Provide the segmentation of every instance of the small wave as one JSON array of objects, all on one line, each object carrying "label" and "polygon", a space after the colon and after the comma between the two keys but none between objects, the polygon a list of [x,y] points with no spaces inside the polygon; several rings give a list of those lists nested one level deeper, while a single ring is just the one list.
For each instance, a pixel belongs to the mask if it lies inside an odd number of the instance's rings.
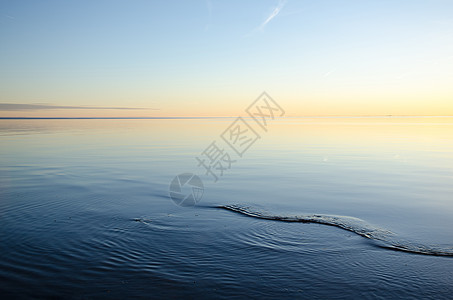
[{"label": "small wave", "polygon": [[152,220],[147,218],[133,218],[132,220],[135,222],[145,223],[149,223],[153,221]]},{"label": "small wave", "polygon": [[267,220],[287,222],[313,223],[337,227],[354,233],[370,240],[374,241],[377,246],[386,249],[411,253],[436,256],[453,256],[453,248],[443,248],[435,246],[427,246],[406,241],[390,231],[373,226],[358,218],[346,216],[324,215],[317,214],[307,215],[296,215],[292,216],[272,214],[254,209],[249,206],[239,205],[222,205],[216,207],[223,209],[239,213],[246,216]]}]

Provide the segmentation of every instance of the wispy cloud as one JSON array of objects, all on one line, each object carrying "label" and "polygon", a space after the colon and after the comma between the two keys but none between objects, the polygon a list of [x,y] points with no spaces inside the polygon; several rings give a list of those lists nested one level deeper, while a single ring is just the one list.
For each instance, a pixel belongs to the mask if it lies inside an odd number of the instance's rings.
[{"label": "wispy cloud", "polygon": [[1,14],[0,17],[0,24],[7,24],[11,22],[13,22],[17,19],[13,16],[8,14]]},{"label": "wispy cloud", "polygon": [[336,69],[333,69],[329,71],[322,76],[325,78],[326,78],[330,76],[330,75],[336,71]]},{"label": "wispy cloud", "polygon": [[275,18],[280,12],[286,3],[286,1],[284,0],[280,0],[276,7],[275,7],[271,13],[265,20],[258,28],[259,30],[263,30],[267,24]]},{"label": "wispy cloud", "polygon": [[6,103],[0,103],[0,111],[7,111],[30,110],[37,110],[60,109],[71,109],[94,110],[101,110],[99,109],[108,110],[160,110],[153,108],[145,108],[123,107],[110,107],[88,106],[64,106],[58,105],[36,104],[28,104]]},{"label": "wispy cloud", "polygon": [[257,31],[263,31],[267,24],[270,22],[278,15],[285,5],[286,4],[286,0],[279,0],[278,4],[274,7],[273,7],[271,12],[262,23],[251,32],[245,35],[244,37],[250,36],[251,35]]}]

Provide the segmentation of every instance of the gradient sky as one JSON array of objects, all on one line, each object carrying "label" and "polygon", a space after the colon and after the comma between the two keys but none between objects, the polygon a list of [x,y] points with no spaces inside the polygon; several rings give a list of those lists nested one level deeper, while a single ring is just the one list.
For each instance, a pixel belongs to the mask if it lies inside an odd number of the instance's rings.
[{"label": "gradient sky", "polygon": [[453,0],[396,0],[244,1],[114,1],[110,0],[70,1],[0,1],[0,117],[30,116],[39,117],[85,117],[130,116],[134,117],[171,116],[242,116],[245,108],[263,91],[267,91],[285,110],[288,116],[325,115],[453,115]]}]

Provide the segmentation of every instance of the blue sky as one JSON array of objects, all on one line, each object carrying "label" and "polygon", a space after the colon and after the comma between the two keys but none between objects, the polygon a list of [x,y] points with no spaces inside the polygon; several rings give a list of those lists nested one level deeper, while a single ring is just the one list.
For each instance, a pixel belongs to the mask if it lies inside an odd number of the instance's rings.
[{"label": "blue sky", "polygon": [[[0,115],[100,115],[168,116],[181,115],[234,115],[265,90],[284,105],[289,115],[386,114],[453,114],[452,96],[453,68],[453,1],[439,0],[343,1],[133,1],[0,1],[0,103],[54,105],[60,109],[39,110],[0,111]],[[65,106],[129,107],[154,108],[150,110],[121,111],[61,109]]]}]

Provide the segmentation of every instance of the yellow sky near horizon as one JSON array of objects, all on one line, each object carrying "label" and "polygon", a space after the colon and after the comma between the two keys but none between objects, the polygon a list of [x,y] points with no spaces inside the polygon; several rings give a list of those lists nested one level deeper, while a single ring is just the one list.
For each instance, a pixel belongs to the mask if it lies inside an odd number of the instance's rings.
[{"label": "yellow sky near horizon", "polygon": [[[269,93],[274,100],[282,106],[288,117],[307,116],[376,116],[389,115],[412,116],[448,116],[453,115],[453,101],[449,95],[432,94],[428,91],[424,94],[420,93],[416,95],[406,95],[397,92],[395,97],[391,91],[371,94],[364,92],[352,91],[341,94],[336,92],[334,97],[330,95],[328,91],[322,91],[296,99],[288,93]],[[217,97],[213,96],[216,100],[200,99],[184,99],[180,101],[173,99],[168,102],[162,102],[155,106],[146,104],[146,100],[138,104],[99,102],[104,106],[88,105],[83,109],[79,109],[75,106],[68,107],[46,108],[50,104],[45,104],[39,109],[25,109],[27,108],[2,110],[0,105],[0,117],[217,117],[246,115],[245,110],[259,95],[260,91],[253,95],[250,91],[247,96],[238,97],[225,95]],[[117,107],[120,109],[90,109],[90,107]]]}]

